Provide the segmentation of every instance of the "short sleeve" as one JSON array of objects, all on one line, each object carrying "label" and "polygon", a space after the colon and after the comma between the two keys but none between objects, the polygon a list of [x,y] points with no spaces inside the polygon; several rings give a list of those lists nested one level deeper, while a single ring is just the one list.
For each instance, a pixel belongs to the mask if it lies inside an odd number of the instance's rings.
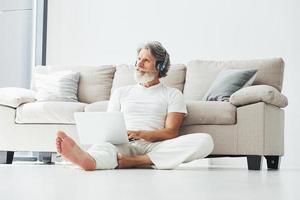
[{"label": "short sleeve", "polygon": [[107,109],[107,112],[119,111],[121,110],[120,99],[121,93],[120,89],[118,89],[114,90],[114,91],[110,98]]},{"label": "short sleeve", "polygon": [[183,113],[187,114],[187,110],[186,105],[185,103],[183,94],[178,90],[174,88],[171,88],[171,89],[168,96],[168,113],[172,112],[176,112]]}]

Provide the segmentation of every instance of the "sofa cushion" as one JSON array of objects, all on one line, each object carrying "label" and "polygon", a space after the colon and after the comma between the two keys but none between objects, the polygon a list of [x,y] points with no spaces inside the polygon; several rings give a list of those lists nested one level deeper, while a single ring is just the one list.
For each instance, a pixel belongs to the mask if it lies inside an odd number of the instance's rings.
[{"label": "sofa cushion", "polygon": [[[214,124],[218,125],[227,124],[235,124],[236,122],[236,107],[230,103],[228,102],[217,102],[197,101],[187,101],[187,106],[188,114],[185,118],[183,124],[183,125],[204,124]],[[102,112],[106,111],[108,104],[109,101],[100,101],[102,102],[97,102],[90,104],[85,107],[85,112]]]},{"label": "sofa cushion", "polygon": [[235,124],[236,122],[236,107],[230,103],[229,102],[213,101],[188,101],[186,102],[188,113],[183,122],[183,125],[190,125],[203,124],[216,125],[231,124]]},{"label": "sofa cushion", "polygon": [[[202,100],[207,101],[229,101],[230,96],[235,92],[240,89],[244,87],[253,83],[257,70],[249,69],[223,69],[218,75],[216,79],[208,90],[206,94],[204,96]],[[248,82],[251,80],[251,83]]]},{"label": "sofa cushion", "polygon": [[60,72],[55,72],[47,74],[43,74],[35,73],[33,76],[37,92],[35,98],[36,96],[37,101],[70,101],[77,102],[78,100],[77,96],[78,86],[79,79],[80,75],[78,72],[66,71],[58,71]]},{"label": "sofa cushion", "polygon": [[83,112],[86,105],[85,103],[73,102],[36,102],[32,103],[27,103],[22,105],[17,108],[15,122],[18,123],[42,123],[69,124],[73,124],[75,123],[74,118],[74,112]]},{"label": "sofa cushion", "polygon": [[231,95],[230,99],[230,103],[231,103],[236,106],[242,106],[246,105],[260,102],[264,102],[278,107],[283,108],[287,106],[288,104],[288,100],[286,96],[285,96],[276,89],[274,87],[266,85],[255,85],[257,86],[252,86],[244,88],[235,92],[235,93]]},{"label": "sofa cushion", "polygon": [[85,112],[105,112],[107,109],[109,101],[98,101],[100,102],[95,102],[87,105],[85,108]]},{"label": "sofa cushion", "polygon": [[[186,66],[182,64],[177,64],[175,65],[171,65],[166,77],[160,79],[160,81],[166,85],[166,86],[173,87],[179,89],[182,93],[183,89],[185,80],[186,70]],[[134,66],[124,65],[120,65],[116,67],[116,71],[113,82],[112,91],[112,92],[117,88],[124,86],[136,84],[134,77],[134,71],[135,67]]]},{"label": "sofa cushion", "polygon": [[[86,103],[90,103],[105,100],[109,100],[112,83],[114,75],[116,69],[114,65],[92,66],[72,66],[55,65],[51,66],[38,66],[34,68],[34,73],[46,74],[58,71],[67,70],[75,71],[80,73],[80,78],[78,86],[78,101]],[[35,91],[35,84],[33,80],[31,88]]]},{"label": "sofa cushion", "polygon": [[[88,105],[84,103],[74,102],[37,102],[24,104],[17,108],[16,117],[16,123],[46,123],[69,124],[74,124],[74,112],[102,112],[107,110],[108,101],[100,101]],[[236,107],[231,104],[232,103],[227,102],[209,101],[211,102],[203,101],[187,101],[187,106],[188,114],[184,120],[183,125],[206,124],[216,125],[229,124],[236,124]]]},{"label": "sofa cushion", "polygon": [[275,58],[273,59],[245,60],[237,61],[214,61],[194,60],[189,62],[187,66],[186,81],[184,87],[184,95],[186,100],[201,100],[212,84],[221,70],[225,68],[236,68],[257,69],[257,75],[252,85],[269,85],[274,87],[280,91],[282,87],[284,67],[284,61],[280,58]]},{"label": "sofa cushion", "polygon": [[0,105],[3,105],[15,108],[24,103],[33,102],[36,100],[35,97],[35,91],[29,90],[29,89],[14,87],[3,87],[5,88],[0,88]]}]

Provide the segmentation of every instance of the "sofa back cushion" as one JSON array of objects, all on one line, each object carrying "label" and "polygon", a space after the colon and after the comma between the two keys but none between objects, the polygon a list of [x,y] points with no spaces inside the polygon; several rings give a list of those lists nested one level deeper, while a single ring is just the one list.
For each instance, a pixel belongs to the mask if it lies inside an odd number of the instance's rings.
[{"label": "sofa back cushion", "polygon": [[189,62],[187,66],[186,77],[186,81],[184,87],[184,95],[186,100],[201,100],[214,81],[221,70],[226,68],[231,69],[257,69],[257,74],[255,79],[252,85],[268,85],[272,86],[281,91],[282,87],[284,68],[284,63],[283,59],[279,58],[274,58],[272,59],[243,60],[231,61],[216,61],[194,60]]},{"label": "sofa back cushion", "polygon": [[[186,66],[182,64],[177,64],[175,65],[171,65],[166,77],[160,79],[160,81],[166,85],[167,86],[179,89],[182,93],[183,92],[184,82],[185,82],[186,70]],[[116,67],[116,70],[113,82],[112,90],[111,95],[114,90],[115,89],[124,86],[136,84],[134,77],[134,66],[124,65],[120,65]]]},{"label": "sofa back cushion", "polygon": [[[109,100],[112,83],[115,71],[115,66],[111,65],[95,66],[70,66],[54,65],[52,66],[38,66],[34,68],[34,73],[47,74],[59,71],[68,70],[74,71],[80,73],[80,78],[78,86],[78,102],[91,103],[104,100]],[[32,81],[31,88],[35,90],[34,78]]]}]

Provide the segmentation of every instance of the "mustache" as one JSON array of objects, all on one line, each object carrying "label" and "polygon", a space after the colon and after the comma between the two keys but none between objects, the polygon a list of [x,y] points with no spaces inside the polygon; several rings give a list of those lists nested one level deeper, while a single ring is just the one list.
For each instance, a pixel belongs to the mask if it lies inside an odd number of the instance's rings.
[{"label": "mustache", "polygon": [[143,74],[147,73],[152,74],[154,74],[158,71],[154,70],[144,70],[138,67],[136,67],[135,70],[140,73]]}]

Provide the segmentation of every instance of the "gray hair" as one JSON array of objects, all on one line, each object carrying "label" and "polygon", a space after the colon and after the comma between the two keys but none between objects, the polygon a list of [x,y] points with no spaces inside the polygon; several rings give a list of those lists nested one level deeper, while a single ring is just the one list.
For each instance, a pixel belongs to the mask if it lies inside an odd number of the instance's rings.
[{"label": "gray hair", "polygon": [[[167,76],[167,73],[169,69],[170,65],[170,60],[169,55],[167,51],[162,45],[160,42],[156,41],[151,41],[141,45],[137,48],[137,54],[139,54],[142,49],[148,49],[153,56],[155,57],[156,61],[155,67],[159,72],[159,78]],[[164,65],[163,69],[160,70],[158,66],[158,62],[162,63],[163,67]]]}]

